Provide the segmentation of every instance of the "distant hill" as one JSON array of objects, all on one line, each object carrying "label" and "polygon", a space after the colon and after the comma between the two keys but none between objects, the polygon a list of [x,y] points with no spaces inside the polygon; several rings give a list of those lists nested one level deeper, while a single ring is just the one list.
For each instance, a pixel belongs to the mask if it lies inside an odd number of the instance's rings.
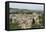
[{"label": "distant hill", "polygon": [[10,8],[10,13],[33,13],[34,12],[38,13],[42,13],[44,12],[39,10],[37,11],[38,10],[34,10],[22,9],[14,8]]}]

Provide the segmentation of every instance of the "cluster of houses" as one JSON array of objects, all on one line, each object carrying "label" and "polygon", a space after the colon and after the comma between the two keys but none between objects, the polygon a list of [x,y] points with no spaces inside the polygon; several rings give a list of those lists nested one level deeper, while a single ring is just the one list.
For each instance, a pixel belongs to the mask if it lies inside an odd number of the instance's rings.
[{"label": "cluster of houses", "polygon": [[41,14],[34,13],[32,14],[10,14],[10,17],[8,18],[12,19],[11,23],[15,23],[15,21],[18,23],[20,24],[17,26],[21,26],[22,29],[31,28],[32,27],[32,23],[37,24],[39,24],[39,16],[41,16]]}]

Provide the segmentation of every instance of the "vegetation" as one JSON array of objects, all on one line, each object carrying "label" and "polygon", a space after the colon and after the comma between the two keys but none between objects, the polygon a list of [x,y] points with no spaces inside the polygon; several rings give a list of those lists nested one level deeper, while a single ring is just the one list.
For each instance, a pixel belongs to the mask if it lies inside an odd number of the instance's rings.
[{"label": "vegetation", "polygon": [[[26,27],[26,23],[28,23],[29,22],[29,24],[27,24],[27,27],[28,25],[31,24],[30,26],[30,28],[44,28],[45,22],[44,21],[45,19],[44,19],[44,14],[43,11],[33,11],[31,10],[31,11],[26,9],[17,9],[16,7],[15,9],[10,8],[10,14],[13,14],[14,17],[15,18],[14,23],[12,23],[12,16],[9,22],[10,22],[10,29],[22,29],[21,26],[24,26],[25,25],[24,29]],[[38,23],[40,24],[35,24],[35,22],[37,22],[37,19],[38,19],[39,22]],[[33,16],[33,13],[35,13],[35,16]],[[21,18],[21,21],[17,19]],[[37,19],[34,19],[34,17],[36,18],[37,17]],[[25,21],[25,17],[26,17],[26,21]],[[24,18],[24,20],[22,20],[22,18]],[[27,20],[28,19],[30,18],[30,20]],[[31,20],[34,20],[31,22]],[[25,22],[22,22],[22,21],[25,21]],[[25,23],[24,25],[23,23]],[[25,16],[23,17],[23,16]],[[28,17],[30,17],[28,18]],[[20,24],[20,26],[19,25]],[[15,16],[14,15],[15,15]],[[15,17],[16,17],[16,18]],[[22,23],[21,22],[22,22]],[[23,25],[22,24],[23,24]],[[27,28],[26,29],[27,29]]]}]

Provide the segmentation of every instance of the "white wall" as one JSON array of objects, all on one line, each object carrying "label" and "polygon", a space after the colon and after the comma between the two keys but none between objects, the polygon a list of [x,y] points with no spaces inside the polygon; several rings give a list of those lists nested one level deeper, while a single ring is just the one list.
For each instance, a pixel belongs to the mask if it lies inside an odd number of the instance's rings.
[{"label": "white wall", "polygon": [[[13,32],[13,31],[5,31],[5,1],[9,1],[9,0],[0,0],[0,32]],[[19,31],[14,31],[14,32],[45,32],[46,31],[46,29],[35,29],[35,30],[19,30]],[[46,0],[10,0],[10,1],[22,1],[23,2],[24,1],[24,2],[40,2],[40,3],[45,3],[46,4]],[[46,26],[45,27],[46,28]],[[45,6],[46,7],[46,6]],[[46,9],[46,8],[45,9]],[[46,11],[45,11],[46,12]],[[46,15],[45,16],[46,16]],[[45,17],[46,18],[46,17]],[[46,21],[46,20],[45,21]]]}]

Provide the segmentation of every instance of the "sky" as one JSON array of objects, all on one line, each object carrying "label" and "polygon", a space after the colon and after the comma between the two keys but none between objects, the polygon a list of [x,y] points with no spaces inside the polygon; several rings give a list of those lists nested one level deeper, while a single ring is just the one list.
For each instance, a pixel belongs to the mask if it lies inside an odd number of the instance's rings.
[{"label": "sky", "polygon": [[16,8],[23,9],[34,10],[39,10],[43,11],[44,9],[44,5],[36,4],[30,4],[18,3],[9,3],[9,8]]}]

